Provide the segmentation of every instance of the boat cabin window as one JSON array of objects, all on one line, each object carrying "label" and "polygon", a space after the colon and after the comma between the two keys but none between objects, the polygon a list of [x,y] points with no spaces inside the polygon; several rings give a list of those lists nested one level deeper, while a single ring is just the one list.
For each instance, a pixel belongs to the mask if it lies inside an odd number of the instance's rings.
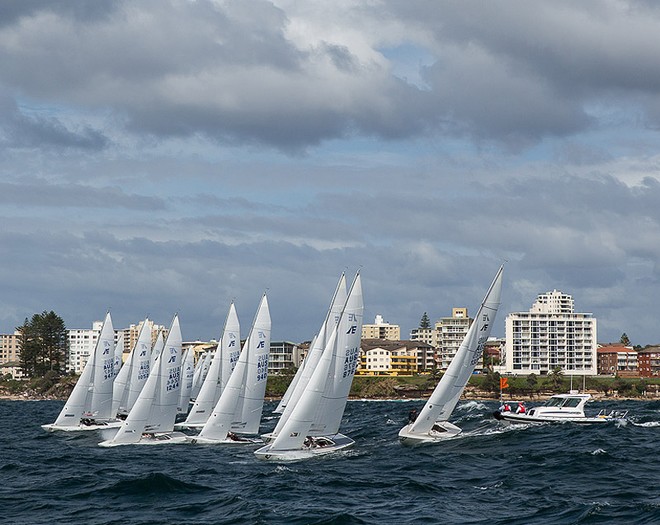
[{"label": "boat cabin window", "polygon": [[563,406],[571,408],[577,407],[581,402],[583,400],[580,398],[569,398]]},{"label": "boat cabin window", "polygon": [[546,401],[545,406],[553,407],[560,406],[561,406],[564,400],[565,399],[554,397],[552,397]]}]

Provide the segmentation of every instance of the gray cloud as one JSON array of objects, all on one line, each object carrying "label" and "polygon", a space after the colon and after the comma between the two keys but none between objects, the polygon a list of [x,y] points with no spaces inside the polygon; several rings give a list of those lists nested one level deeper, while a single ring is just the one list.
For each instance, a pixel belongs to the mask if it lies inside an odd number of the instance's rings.
[{"label": "gray cloud", "polygon": [[10,183],[0,182],[0,205],[22,207],[87,208],[103,208],[139,210],[145,211],[162,210],[165,206],[161,200],[153,197],[127,194],[121,188],[115,187],[94,188],[77,184],[53,184],[43,180],[29,179],[18,183]]},{"label": "gray cloud", "polygon": [[[149,316],[166,325],[178,310],[186,338],[217,336],[230,299],[235,298],[246,330],[262,292],[269,288],[275,338],[310,339],[321,321],[340,271],[363,268],[367,322],[379,313],[408,333],[426,310],[432,319],[449,314],[455,305],[474,311],[499,264],[507,259],[503,312],[528,310],[538,293],[558,288],[574,296],[578,310],[596,314],[602,341],[616,340],[624,330],[639,344],[658,342],[653,316],[660,283],[658,120],[658,68],[653,53],[660,11],[644,2],[463,2],[459,3],[389,2],[353,6],[256,1],[142,2],[14,2],[0,6],[0,244],[3,248],[0,288],[0,330],[9,330],[35,312],[54,308],[73,327],[85,327],[111,307],[118,327]],[[413,84],[398,72],[420,71]],[[494,334],[503,336],[504,316],[500,317]],[[400,47],[421,60],[402,57]]]},{"label": "gray cloud", "polygon": [[[303,42],[298,32],[304,14],[292,6],[282,8],[265,1],[213,3],[209,1],[172,2],[108,3],[96,9],[96,3],[29,3],[21,8],[14,4],[0,33],[0,61],[5,89],[58,107],[116,112],[115,124],[136,134],[147,133],[156,137],[205,135],[221,142],[267,144],[291,152],[355,133],[393,139],[419,135],[430,130],[447,135],[462,134],[521,150],[549,136],[566,136],[600,124],[594,107],[620,100],[640,109],[647,120],[656,125],[660,71],[652,51],[657,40],[658,11],[643,6],[614,3],[463,2],[440,7],[423,2],[393,3],[334,15],[352,24],[364,20],[366,48],[336,34],[333,41],[311,38]],[[391,37],[374,29],[380,22],[386,30],[393,25],[409,41],[435,56],[433,63],[420,68],[428,89],[421,89],[393,77],[378,48]],[[103,131],[81,127],[79,146],[103,146]],[[54,119],[34,119],[46,135],[65,131]],[[310,28],[321,20],[309,19]]]}]

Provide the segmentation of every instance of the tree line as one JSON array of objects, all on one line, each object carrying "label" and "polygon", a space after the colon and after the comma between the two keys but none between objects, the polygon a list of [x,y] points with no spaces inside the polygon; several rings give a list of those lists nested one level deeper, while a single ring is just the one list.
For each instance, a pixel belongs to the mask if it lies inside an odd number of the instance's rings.
[{"label": "tree line", "polygon": [[15,329],[19,332],[20,366],[24,374],[28,377],[41,377],[50,372],[60,375],[65,372],[68,353],[68,335],[64,320],[53,311],[44,311],[39,314],[34,314],[31,319],[26,318],[24,324]]}]

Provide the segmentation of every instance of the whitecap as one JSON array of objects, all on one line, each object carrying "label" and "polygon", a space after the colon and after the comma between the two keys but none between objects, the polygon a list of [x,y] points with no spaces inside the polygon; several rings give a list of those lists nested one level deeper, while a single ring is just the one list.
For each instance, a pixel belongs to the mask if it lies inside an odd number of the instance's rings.
[{"label": "whitecap", "polygon": [[487,408],[483,403],[476,401],[469,401],[458,406],[456,410],[465,410],[469,411],[476,410],[486,410]]},{"label": "whitecap", "polygon": [[502,486],[503,486],[503,481],[499,481],[494,484],[489,486],[479,486],[473,487],[480,490],[490,490],[494,489],[499,488]]},{"label": "whitecap", "polygon": [[604,450],[605,449],[599,448],[590,453],[592,454],[590,455],[597,455],[606,454],[608,453]]},{"label": "whitecap", "polygon": [[639,423],[631,422],[634,426],[647,427],[656,427],[660,426],[660,421],[648,421],[650,422]]}]

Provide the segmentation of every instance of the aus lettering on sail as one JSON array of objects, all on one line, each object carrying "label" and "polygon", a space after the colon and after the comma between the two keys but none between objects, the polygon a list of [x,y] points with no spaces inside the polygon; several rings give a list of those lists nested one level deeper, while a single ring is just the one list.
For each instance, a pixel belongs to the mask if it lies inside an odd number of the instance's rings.
[{"label": "aus lettering on sail", "polygon": [[[487,336],[481,335],[478,340],[477,348],[476,346],[473,357],[470,363],[473,366],[477,364],[481,360],[484,350],[487,339]],[[483,312],[481,320],[481,326],[478,333],[482,333],[484,332],[488,333],[488,329],[490,324],[490,318],[488,312]]]},{"label": "aus lettering on sail", "polygon": [[[257,365],[257,382],[265,381],[267,378],[267,373],[269,353],[265,353],[258,356]],[[259,331],[258,336],[260,340],[257,345],[257,349],[265,349],[265,341],[266,335],[264,331]]]},{"label": "aus lettering on sail", "polygon": [[[168,377],[166,387],[166,389],[168,392],[172,390],[178,389],[180,385],[181,373],[181,366],[175,366],[168,369]],[[169,350],[170,350],[170,355],[168,360],[168,364],[172,363],[176,363],[178,355],[178,350],[172,346]]]},{"label": "aus lettering on sail", "polygon": [[103,376],[103,380],[114,379],[115,375],[114,356],[114,351],[111,355],[111,345],[109,341],[103,341],[104,348],[102,355]]},{"label": "aus lettering on sail", "polygon": [[[347,350],[343,369],[342,378],[345,378],[350,375],[354,374],[357,367],[358,361],[359,347],[348,348]],[[355,334],[357,330],[357,325],[358,319],[355,313],[349,313],[347,315],[349,323],[357,323],[350,325],[346,333],[347,334]]]}]

